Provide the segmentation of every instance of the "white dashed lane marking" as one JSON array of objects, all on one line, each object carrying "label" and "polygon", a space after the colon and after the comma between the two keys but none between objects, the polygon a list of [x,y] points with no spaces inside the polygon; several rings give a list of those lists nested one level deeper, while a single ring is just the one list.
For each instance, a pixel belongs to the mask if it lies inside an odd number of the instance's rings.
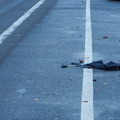
[{"label": "white dashed lane marking", "polygon": [[0,44],[2,44],[5,39],[14,32],[16,28],[22,24],[33,12],[45,2],[45,0],[41,0],[37,3],[31,8],[22,16],[16,21],[6,30],[0,35]]},{"label": "white dashed lane marking", "polygon": [[[83,74],[83,78],[82,93],[81,109],[81,119],[79,120],[94,120],[93,104],[93,70],[91,69],[84,68]],[[92,62],[92,35],[91,20],[90,4],[90,0],[87,0],[86,3],[86,31],[85,35],[86,33],[85,38],[85,61],[83,62],[88,63]]]}]

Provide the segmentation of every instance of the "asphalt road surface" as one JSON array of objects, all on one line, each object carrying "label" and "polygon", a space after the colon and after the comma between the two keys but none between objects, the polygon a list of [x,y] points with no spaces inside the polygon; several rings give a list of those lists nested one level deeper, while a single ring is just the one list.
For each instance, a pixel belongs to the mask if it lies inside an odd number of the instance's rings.
[{"label": "asphalt road surface", "polygon": [[[0,0],[0,84],[0,120],[119,120],[120,116],[120,88],[119,90],[120,82],[120,71],[105,71],[94,69],[93,73],[89,71],[85,74],[84,68],[76,67],[60,68],[63,64],[67,65],[73,62],[79,62],[79,58],[84,61],[89,61],[90,58],[84,55],[88,53],[91,56],[93,61],[99,60],[103,60],[105,63],[111,61],[120,62],[120,1],[110,0],[90,0],[90,7],[87,3],[89,0],[85,1],[86,0]],[[89,34],[92,39],[92,44],[88,44]],[[92,48],[92,53],[85,52],[91,50]],[[84,78],[87,78],[88,83],[86,83]],[[89,12],[91,12],[89,20],[88,18]],[[86,43],[86,36],[88,41]],[[85,101],[83,98],[85,95]]]}]

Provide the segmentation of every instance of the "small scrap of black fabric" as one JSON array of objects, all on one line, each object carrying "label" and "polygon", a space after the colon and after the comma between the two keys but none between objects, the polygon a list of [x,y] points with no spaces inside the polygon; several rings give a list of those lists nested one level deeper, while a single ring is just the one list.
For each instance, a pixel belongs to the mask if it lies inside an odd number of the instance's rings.
[{"label": "small scrap of black fabric", "polygon": [[120,63],[116,63],[112,61],[109,62],[104,64],[102,60],[98,60],[100,61],[93,61],[95,62],[85,64],[81,63],[71,63],[71,65],[62,65],[61,68],[65,68],[71,66],[81,67],[85,68],[89,68],[98,69],[110,71],[120,70]]}]

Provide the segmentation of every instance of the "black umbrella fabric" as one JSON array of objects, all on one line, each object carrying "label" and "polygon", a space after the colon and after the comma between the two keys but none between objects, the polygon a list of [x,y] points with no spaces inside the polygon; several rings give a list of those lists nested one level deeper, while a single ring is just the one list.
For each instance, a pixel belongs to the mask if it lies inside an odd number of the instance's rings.
[{"label": "black umbrella fabric", "polygon": [[81,66],[85,68],[89,68],[98,69],[110,71],[120,70],[120,63],[116,63],[112,61],[109,62],[104,64],[102,60],[98,60],[100,61],[95,61],[91,63],[84,64],[82,63],[83,64],[79,63],[71,63],[71,65],[63,65],[60,67],[65,68],[69,66],[72,66],[81,67]]}]

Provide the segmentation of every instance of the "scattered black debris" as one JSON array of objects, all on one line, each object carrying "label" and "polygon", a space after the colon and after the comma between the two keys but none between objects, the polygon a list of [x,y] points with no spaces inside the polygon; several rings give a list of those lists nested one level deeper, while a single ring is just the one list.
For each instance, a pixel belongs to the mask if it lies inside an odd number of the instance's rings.
[{"label": "scattered black debris", "polygon": [[71,63],[71,65],[74,65],[79,66],[81,64],[77,63]]},{"label": "scattered black debris", "polygon": [[52,93],[53,95],[57,95],[57,93]]},{"label": "scattered black debris", "polygon": [[109,38],[107,36],[103,36],[104,39]]},{"label": "scattered black debris", "polygon": [[81,102],[87,103],[89,101],[83,101]]},{"label": "scattered black debris", "polygon": [[63,65],[60,67],[65,68],[72,65],[73,66],[78,67],[89,68],[98,69],[111,71],[120,70],[120,63],[116,63],[112,61],[109,62],[104,64],[102,60],[98,60],[100,61],[95,61],[91,63],[83,64],[85,63],[71,63],[71,65]]},{"label": "scattered black debris", "polygon": [[84,61],[80,59],[79,60],[80,63],[84,63]]},{"label": "scattered black debris", "polygon": [[65,68],[69,66],[66,65],[62,65],[61,68]]}]

